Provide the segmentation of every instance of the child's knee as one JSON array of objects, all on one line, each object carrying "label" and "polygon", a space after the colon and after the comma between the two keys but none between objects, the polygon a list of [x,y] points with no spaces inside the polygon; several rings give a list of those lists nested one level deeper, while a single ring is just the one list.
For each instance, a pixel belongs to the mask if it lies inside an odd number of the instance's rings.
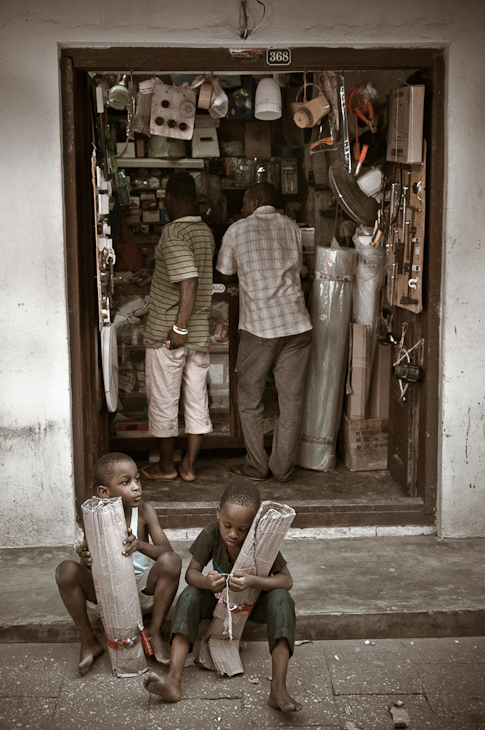
[{"label": "child's knee", "polygon": [[281,588],[271,590],[268,594],[268,610],[273,611],[277,611],[286,613],[288,612],[294,614],[295,610],[295,604],[288,590]]},{"label": "child's knee", "polygon": [[59,588],[66,588],[78,582],[79,574],[79,563],[71,560],[66,560],[58,565],[56,571],[56,582]]},{"label": "child's knee", "polygon": [[160,567],[161,571],[165,575],[173,579],[178,580],[181,573],[182,561],[179,555],[172,551],[163,553],[159,557],[156,562],[158,567]]}]

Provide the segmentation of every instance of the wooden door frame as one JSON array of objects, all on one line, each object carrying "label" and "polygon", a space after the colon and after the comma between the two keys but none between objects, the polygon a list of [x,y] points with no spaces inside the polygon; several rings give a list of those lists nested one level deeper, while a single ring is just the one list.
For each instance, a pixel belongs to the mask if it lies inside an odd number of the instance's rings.
[{"label": "wooden door frame", "polygon": [[[421,317],[422,335],[425,339],[426,380],[420,385],[419,415],[420,419],[418,457],[419,498],[408,500],[407,504],[415,503],[411,511],[420,512],[420,524],[433,524],[436,507],[438,467],[439,411],[439,380],[441,281],[441,268],[443,233],[445,122],[444,114],[445,68],[445,50],[438,48],[332,48],[316,47],[292,48],[292,62],[290,67],[276,68],[267,66],[264,53],[250,58],[235,58],[227,48],[143,48],[126,46],[107,48],[64,48],[61,53],[63,132],[63,153],[65,196],[67,278],[69,310],[75,489],[77,505],[85,498],[92,480],[92,465],[98,450],[92,439],[102,440],[103,435],[97,428],[96,396],[93,392],[90,374],[95,353],[85,351],[87,325],[81,311],[82,294],[79,283],[83,274],[80,268],[83,234],[79,227],[80,206],[78,174],[86,175],[74,141],[80,122],[79,118],[86,114],[72,92],[84,72],[93,71],[146,73],[191,72],[210,68],[215,73],[229,71],[261,73],[309,71],[320,68],[353,70],[394,69],[422,69],[431,77],[433,91],[431,105],[431,138],[428,143],[427,214],[427,239],[428,263],[432,261],[432,267],[427,265],[425,307]],[[401,524],[397,508],[394,524]],[[402,514],[410,512],[403,506]]]}]

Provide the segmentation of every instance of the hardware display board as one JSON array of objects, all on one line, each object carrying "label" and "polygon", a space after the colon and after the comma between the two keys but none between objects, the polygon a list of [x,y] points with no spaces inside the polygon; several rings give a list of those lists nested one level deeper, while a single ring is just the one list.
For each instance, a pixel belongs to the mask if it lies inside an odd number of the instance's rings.
[{"label": "hardware display board", "polygon": [[[422,297],[425,237],[426,187],[426,162],[420,164],[404,165],[395,165],[394,176],[391,188],[391,205],[392,213],[390,217],[388,235],[388,267],[387,296],[390,304],[404,308],[418,314],[423,310]],[[426,160],[426,147],[424,147],[422,160]]]}]

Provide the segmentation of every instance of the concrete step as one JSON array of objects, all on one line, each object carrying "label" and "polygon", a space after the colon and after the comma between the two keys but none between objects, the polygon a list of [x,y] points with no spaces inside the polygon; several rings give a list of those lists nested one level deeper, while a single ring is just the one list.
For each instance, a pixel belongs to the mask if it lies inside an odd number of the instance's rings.
[{"label": "concrete step", "polygon": [[[420,535],[340,538],[300,537],[305,531],[292,530],[290,539],[285,540],[283,551],[294,580],[292,592],[297,608],[297,638],[302,640],[466,636],[485,635],[485,595],[483,589],[483,573],[485,566],[485,538],[443,540],[431,535]],[[73,547],[17,548],[0,550],[2,589],[0,596],[0,642],[70,642],[78,640],[78,635],[60,599],[55,581],[55,568],[64,559],[77,559]],[[183,576],[190,557],[188,549],[193,539],[180,539],[180,532],[168,533],[174,548],[184,560],[180,591],[185,586]],[[251,640],[266,639],[265,628],[248,623],[244,638]],[[163,632],[167,638],[170,630],[170,613]]]}]

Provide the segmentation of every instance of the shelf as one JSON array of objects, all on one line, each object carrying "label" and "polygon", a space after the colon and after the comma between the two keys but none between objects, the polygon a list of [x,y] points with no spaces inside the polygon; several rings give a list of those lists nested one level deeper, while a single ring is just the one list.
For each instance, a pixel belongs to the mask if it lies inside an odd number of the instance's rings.
[{"label": "shelf", "polygon": [[179,158],[175,159],[165,158],[117,158],[117,163],[120,168],[126,167],[127,168],[181,168],[185,169],[189,168],[196,169],[204,169],[204,159],[186,158]]}]

